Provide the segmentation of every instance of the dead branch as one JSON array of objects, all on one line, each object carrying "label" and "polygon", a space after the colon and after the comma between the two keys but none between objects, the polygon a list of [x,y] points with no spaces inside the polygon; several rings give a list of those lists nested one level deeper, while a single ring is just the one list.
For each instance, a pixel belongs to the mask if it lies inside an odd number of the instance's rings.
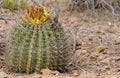
[{"label": "dead branch", "polygon": [[[75,9],[80,8],[78,9],[83,8],[84,8],[88,10],[93,10],[94,11],[96,9],[101,8],[110,10],[113,15],[116,16],[120,16],[120,14],[117,14],[115,11],[114,5],[110,4],[108,0],[108,2],[105,0],[71,0],[71,2],[73,6]],[[114,0],[113,2],[115,2]],[[118,4],[119,4],[119,3],[118,2]],[[85,6],[82,6],[83,5]],[[116,6],[116,5],[115,4],[115,6]]]},{"label": "dead branch", "polygon": [[33,3],[34,4],[40,7],[43,7],[44,6],[44,2],[46,1],[42,0],[41,4],[39,4],[39,2],[35,0],[31,0]]},{"label": "dead branch", "polygon": [[6,24],[7,23],[8,23],[6,19],[2,17],[0,17],[0,20],[4,20]]},{"label": "dead branch", "polygon": [[76,30],[74,28],[73,30],[69,30],[73,38],[73,52],[77,51],[76,50]]},{"label": "dead branch", "polygon": [[111,10],[113,15],[116,16],[120,16],[120,14],[116,14],[115,11],[114,7],[108,3],[104,0],[101,0],[101,2],[102,2],[107,6],[109,6],[107,7],[111,9],[109,10]]},{"label": "dead branch", "polygon": [[3,1],[0,1],[0,9],[2,6]]}]

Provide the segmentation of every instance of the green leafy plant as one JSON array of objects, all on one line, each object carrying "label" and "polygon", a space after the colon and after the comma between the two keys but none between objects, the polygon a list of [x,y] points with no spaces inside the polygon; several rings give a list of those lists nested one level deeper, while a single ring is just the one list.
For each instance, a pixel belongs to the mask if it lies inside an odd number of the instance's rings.
[{"label": "green leafy plant", "polygon": [[28,7],[27,3],[23,0],[20,0],[20,4],[22,9],[24,9],[28,8]]},{"label": "green leafy plant", "polygon": [[9,3],[9,9],[14,10],[18,9],[18,4],[11,1]]},{"label": "green leafy plant", "polygon": [[[67,43],[66,39],[65,34],[62,27],[61,28],[61,24],[57,22],[53,24],[52,20],[48,18],[47,20],[39,24],[37,22],[36,24],[31,22],[27,21],[24,19],[18,22],[13,28],[11,32],[11,34],[9,42],[9,48],[8,59],[7,63],[9,68],[13,71],[18,72],[26,72],[26,73],[41,72],[39,71],[43,68],[48,68],[52,70],[65,71],[65,67],[67,62],[67,53],[68,55],[67,48]],[[34,8],[34,10],[33,9],[31,10],[36,12],[36,9],[39,13],[39,10],[42,10],[41,8]],[[39,20],[43,19],[42,15],[40,19],[39,17]],[[28,13],[31,11],[30,9]],[[41,14],[41,11],[40,12],[39,14]],[[34,15],[34,12],[30,12],[33,13]],[[42,11],[43,13],[45,12],[43,11]],[[30,17],[32,17],[31,15]],[[35,20],[35,17],[34,18]]]},{"label": "green leafy plant", "polygon": [[3,5],[5,8],[9,7],[9,1],[7,0],[3,0]]},{"label": "green leafy plant", "polygon": [[24,0],[20,0],[20,2],[16,0],[3,0],[3,7],[7,8],[11,10],[16,10],[20,7],[21,9],[25,9],[29,6],[27,4]]}]

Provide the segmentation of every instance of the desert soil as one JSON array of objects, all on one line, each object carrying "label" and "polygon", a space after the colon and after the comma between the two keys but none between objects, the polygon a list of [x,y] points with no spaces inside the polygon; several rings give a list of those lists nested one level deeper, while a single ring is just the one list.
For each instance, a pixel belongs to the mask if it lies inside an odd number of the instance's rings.
[{"label": "desert soil", "polygon": [[[77,12],[63,11],[63,7],[61,12],[60,10],[59,17],[59,22],[61,22],[65,30],[68,37],[70,37],[70,42],[72,46],[70,54],[71,53],[72,54],[70,62],[68,69],[69,69],[69,72],[65,73],[61,73],[57,71],[52,71],[48,69],[43,69],[41,74],[36,73],[32,74],[28,74],[18,73],[8,72],[4,65],[5,55],[7,51],[7,43],[6,43],[9,38],[9,36],[10,30],[15,22],[24,14],[23,10],[22,12],[19,12],[13,13],[6,9],[0,9],[2,10],[0,14],[1,15],[3,15],[7,20],[8,18],[7,23],[5,21],[1,20],[0,21],[0,78],[120,78],[120,23],[120,19],[119,17],[115,17],[108,15],[105,16],[101,14],[95,15],[94,13],[93,15],[88,13],[89,12]],[[58,5],[61,6],[61,4]],[[60,0],[63,1],[65,0]]]}]

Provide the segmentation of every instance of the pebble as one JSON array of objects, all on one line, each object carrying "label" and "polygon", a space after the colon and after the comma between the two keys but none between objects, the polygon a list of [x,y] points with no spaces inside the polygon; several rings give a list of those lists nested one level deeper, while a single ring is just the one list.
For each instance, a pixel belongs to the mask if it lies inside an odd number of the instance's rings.
[{"label": "pebble", "polygon": [[7,78],[7,74],[5,72],[1,71],[0,72],[0,78]]}]

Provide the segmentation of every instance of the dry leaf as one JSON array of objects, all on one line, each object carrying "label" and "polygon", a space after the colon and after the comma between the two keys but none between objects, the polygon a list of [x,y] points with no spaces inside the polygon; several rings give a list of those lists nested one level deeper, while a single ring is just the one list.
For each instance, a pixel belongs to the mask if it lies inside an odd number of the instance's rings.
[{"label": "dry leaf", "polygon": [[92,61],[96,61],[98,59],[96,57],[92,56],[90,56],[89,60]]}]

